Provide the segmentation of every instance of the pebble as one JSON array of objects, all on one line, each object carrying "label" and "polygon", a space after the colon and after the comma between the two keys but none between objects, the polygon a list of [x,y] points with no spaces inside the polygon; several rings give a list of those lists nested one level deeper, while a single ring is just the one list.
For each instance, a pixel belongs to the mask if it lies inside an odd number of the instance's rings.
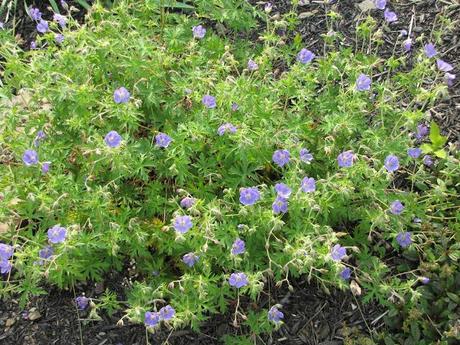
[{"label": "pebble", "polygon": [[29,312],[29,320],[33,321],[35,320],[39,320],[37,319],[41,318],[41,314],[40,313],[36,308],[32,308]]},{"label": "pebble", "polygon": [[16,321],[16,319],[14,318],[10,318],[6,320],[5,327],[11,327]]}]

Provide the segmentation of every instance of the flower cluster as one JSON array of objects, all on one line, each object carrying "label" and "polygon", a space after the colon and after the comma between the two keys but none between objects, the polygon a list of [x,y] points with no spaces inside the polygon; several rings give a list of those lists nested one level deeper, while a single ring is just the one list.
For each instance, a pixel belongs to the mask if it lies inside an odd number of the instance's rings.
[{"label": "flower cluster", "polygon": [[5,274],[10,272],[12,268],[12,263],[11,265],[10,259],[13,255],[14,250],[12,246],[2,243],[0,243],[0,272],[1,274]]},{"label": "flower cluster", "polygon": [[154,327],[160,323],[162,321],[169,321],[174,318],[175,314],[175,312],[174,308],[169,305],[163,307],[157,312],[153,312],[149,311],[145,313],[145,317],[144,322],[147,327]]}]

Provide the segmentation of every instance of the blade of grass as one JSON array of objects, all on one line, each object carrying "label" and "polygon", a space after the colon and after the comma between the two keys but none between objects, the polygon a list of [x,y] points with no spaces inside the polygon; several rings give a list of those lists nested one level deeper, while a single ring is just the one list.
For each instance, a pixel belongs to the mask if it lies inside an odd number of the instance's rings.
[{"label": "blade of grass", "polygon": [[88,2],[84,0],[77,0],[75,1],[81,5],[81,6],[87,10],[88,10],[92,7],[88,4]]},{"label": "blade of grass", "polygon": [[55,0],[49,0],[51,6],[54,12],[60,14],[59,8]]},{"label": "blade of grass", "polygon": [[0,15],[3,14],[4,7],[6,6],[6,1],[8,0],[3,0],[0,6]]}]

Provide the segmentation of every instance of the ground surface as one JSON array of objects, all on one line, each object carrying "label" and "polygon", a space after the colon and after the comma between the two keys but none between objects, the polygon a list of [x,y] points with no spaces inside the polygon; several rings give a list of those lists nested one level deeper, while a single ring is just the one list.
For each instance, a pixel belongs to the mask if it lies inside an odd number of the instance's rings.
[{"label": "ground surface", "polygon": [[[122,326],[117,326],[121,313],[110,316],[101,312],[102,321],[87,321],[87,312],[77,312],[74,302],[73,292],[60,292],[51,288],[49,295],[34,298],[24,310],[20,310],[16,300],[5,301],[0,308],[0,326],[5,329],[0,335],[0,344],[56,345],[73,344],[98,345],[137,345],[146,344],[146,335],[144,326],[126,323]],[[347,334],[364,334],[369,332],[369,328],[376,329],[383,326],[382,311],[372,305],[362,305],[351,294],[333,290],[329,296],[318,287],[299,280],[293,284],[295,290],[291,294],[284,286],[278,289],[271,287],[271,293],[265,292],[256,306],[242,300],[242,310],[249,310],[256,307],[263,308],[267,306],[270,294],[272,300],[283,304],[283,310],[286,315],[286,324],[271,336],[256,339],[259,344],[306,344],[339,345]],[[232,326],[233,315],[230,311],[227,315],[216,315],[206,322],[199,333],[186,329],[174,332],[163,330],[156,335],[150,335],[151,344],[163,344],[167,339],[171,345],[208,345],[221,344],[220,338],[224,335],[245,333],[243,329]],[[106,287],[116,291],[117,287],[124,278],[117,273],[107,278]],[[81,287],[89,297],[98,298],[102,286],[93,285]],[[232,310],[232,301],[228,310]]]},{"label": "ground surface", "polygon": [[[123,314],[107,315],[101,313],[102,321],[86,321],[87,314],[78,314],[73,301],[75,294],[69,291],[60,292],[51,288],[48,295],[33,298],[24,310],[20,309],[16,300],[7,300],[0,304],[0,344],[57,345],[79,344],[90,345],[126,345],[147,344],[144,326],[126,323],[122,326],[115,325]],[[287,323],[271,336],[256,340],[261,344],[306,344],[341,345],[346,334],[359,333],[365,334],[383,327],[381,315],[383,311],[371,305],[364,306],[349,293],[333,291],[328,295],[317,286],[308,284],[300,279],[294,283],[294,291],[289,293],[285,286],[279,289],[272,288],[262,295],[259,306],[265,307],[271,297],[273,301],[282,303]],[[412,30],[417,37],[423,34],[429,37],[434,24],[440,14],[448,15],[452,20],[460,18],[460,5],[454,1],[440,0],[413,1],[405,0],[399,2],[393,7],[399,16],[399,22],[384,32],[384,39],[388,44],[381,47],[379,55],[384,57],[391,55],[401,29],[408,29],[412,20]],[[215,316],[203,324],[200,334],[187,329],[174,332],[163,331],[150,339],[152,344],[163,344],[167,338],[171,345],[202,345],[221,344],[220,338],[226,334],[242,334],[244,330],[232,327],[232,314]],[[433,108],[427,110],[436,119],[451,142],[460,145],[460,75],[447,96]],[[324,47],[321,35],[327,31],[324,5],[319,1],[312,1],[307,5],[299,7],[298,13],[304,13],[300,32],[307,47],[320,53]],[[343,16],[333,29],[345,35],[344,45],[355,46],[355,22],[364,16],[356,1],[344,0],[332,5],[332,9]],[[443,59],[456,66],[460,66],[460,31],[443,37],[443,46],[438,48]],[[92,284],[77,287],[77,295],[84,291],[87,296],[95,298],[105,287],[121,293],[121,283],[126,279],[118,274],[107,275],[103,287]],[[24,14],[23,6],[17,9],[17,33],[22,38],[25,48],[34,38],[34,24]],[[289,0],[275,0],[273,12],[287,13],[291,7]],[[36,1],[48,20],[50,13],[43,1]],[[383,14],[372,10],[371,14],[381,22]],[[263,7],[263,3],[250,0],[252,4]],[[75,13],[76,18],[83,19],[83,12]],[[243,302],[243,308],[248,309],[252,306]],[[402,53],[398,44],[395,53]]]}]

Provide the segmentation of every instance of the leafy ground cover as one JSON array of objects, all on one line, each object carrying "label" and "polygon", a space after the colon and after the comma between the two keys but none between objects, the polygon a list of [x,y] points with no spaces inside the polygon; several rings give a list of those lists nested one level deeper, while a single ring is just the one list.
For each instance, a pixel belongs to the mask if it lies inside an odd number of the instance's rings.
[{"label": "leafy ground cover", "polygon": [[[441,131],[435,120],[456,84],[454,65],[442,38],[455,36],[455,4],[436,14],[432,33],[417,32],[412,15],[405,20],[403,7],[388,3],[387,11],[374,9],[361,13],[350,5],[277,3],[272,7],[239,1],[216,2],[196,1],[191,4],[120,1],[109,10],[96,3],[82,28],[74,19],[43,23],[51,18],[34,18],[40,32],[31,51],[21,50],[8,30],[1,31],[2,75],[2,242],[3,298],[11,304],[14,295],[22,308],[49,286],[71,290],[63,295],[75,316],[63,336],[93,344],[121,342],[105,333],[119,327],[125,329],[122,341],[130,344],[150,340],[180,344],[193,341],[234,344],[283,342],[312,343],[336,339],[349,343],[454,343],[458,335],[458,157],[454,127]],[[288,307],[296,290],[314,296],[299,319],[296,309]],[[103,317],[108,325],[105,332],[83,336],[84,329]],[[223,320],[217,330],[195,333],[215,314]],[[35,337],[17,322],[18,338],[29,341]],[[305,27],[319,28],[325,26],[317,40],[306,35]],[[327,309],[337,317],[333,322],[317,322]],[[34,328],[40,342],[52,341],[43,329]],[[395,37],[389,50],[385,36]],[[31,310],[22,319],[36,319]],[[318,16],[318,25],[310,24]]]}]

